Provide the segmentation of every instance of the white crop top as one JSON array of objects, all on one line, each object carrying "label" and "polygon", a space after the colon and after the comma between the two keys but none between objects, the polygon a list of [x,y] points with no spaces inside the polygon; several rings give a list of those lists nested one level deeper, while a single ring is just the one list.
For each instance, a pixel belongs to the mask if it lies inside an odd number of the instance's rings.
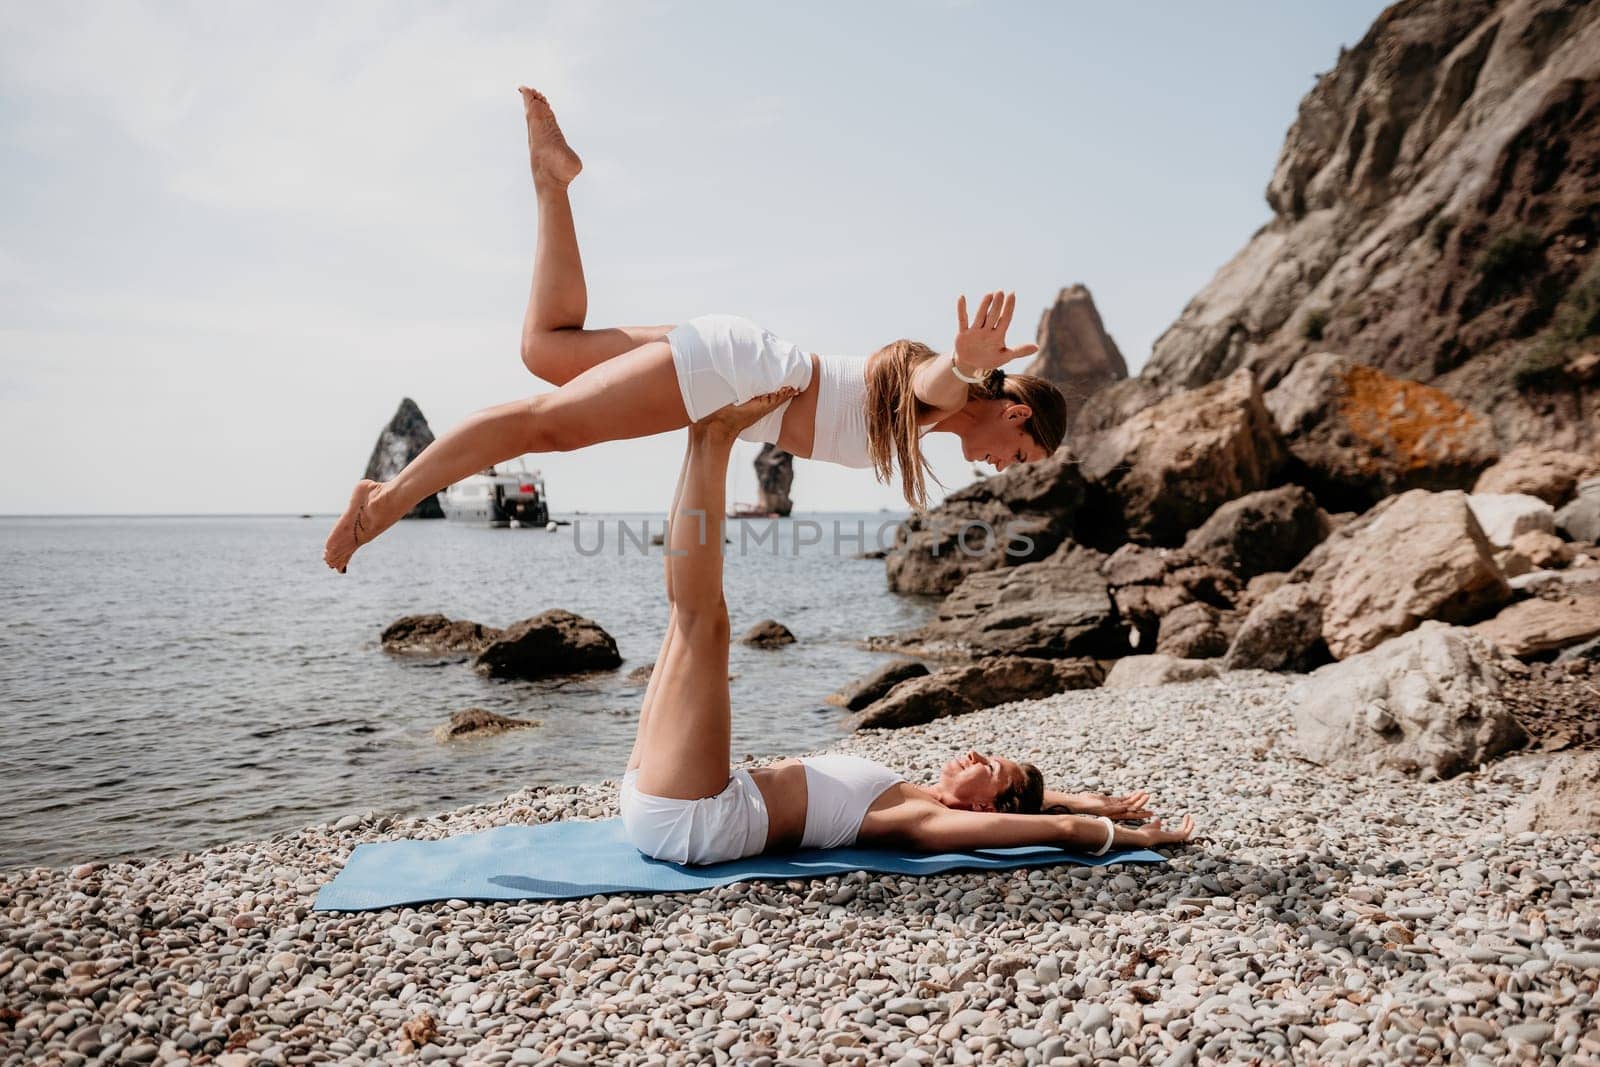
[{"label": "white crop top", "polygon": [[866,358],[831,356],[818,354],[819,379],[811,459],[863,469],[872,467],[867,429],[867,413]]},{"label": "white crop top", "polygon": [[808,795],[802,848],[833,848],[853,844],[865,815],[875,800],[904,777],[871,760],[851,755],[820,755],[800,758],[805,770]]}]

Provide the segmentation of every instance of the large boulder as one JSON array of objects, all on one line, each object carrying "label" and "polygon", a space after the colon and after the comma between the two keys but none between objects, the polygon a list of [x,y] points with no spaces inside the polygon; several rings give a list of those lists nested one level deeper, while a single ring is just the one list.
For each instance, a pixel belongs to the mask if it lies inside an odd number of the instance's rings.
[{"label": "large boulder", "polygon": [[1453,776],[1522,743],[1526,737],[1500,696],[1505,679],[1495,648],[1464,629],[1431,622],[1371,650],[1316,670],[1292,689],[1295,752],[1313,763],[1364,772],[1391,769],[1438,779]]},{"label": "large boulder", "polygon": [[1549,504],[1534,496],[1523,494],[1505,494],[1473,493],[1466,498],[1474,516],[1491,544],[1501,547],[1511,547],[1519,536],[1534,532],[1553,533],[1556,515]]},{"label": "large boulder", "polygon": [[1218,565],[1247,580],[1269,572],[1288,571],[1329,534],[1332,524],[1310,493],[1300,486],[1291,485],[1255,492],[1221,505],[1204,523],[1189,534],[1183,546],[1191,555]]},{"label": "large boulder", "polygon": [[1471,627],[1474,632],[1498,645],[1504,652],[1517,657],[1532,657],[1574,646],[1600,635],[1600,594],[1552,599],[1534,598],[1509,605],[1494,617]]},{"label": "large boulder", "polygon": [[896,592],[943,595],[954,589],[966,575],[1030,562],[1047,558],[1067,537],[1084,496],[1084,483],[1072,452],[1064,447],[1042,462],[1015,465],[1003,473],[971,484],[949,495],[939,506],[908,518],[897,531],[895,544],[886,555],[886,573],[890,589]]},{"label": "large boulder", "polygon": [[1079,283],[1060,290],[1054,305],[1042,315],[1037,334],[1038,354],[1024,372],[1047,379],[1061,390],[1067,404],[1067,426],[1071,426],[1087,398],[1106,386],[1128,377],[1127,365],[1115,342],[1107,332],[1088,289]]},{"label": "large boulder", "polygon": [[381,647],[387,652],[399,655],[431,656],[476,655],[502,635],[502,630],[466,620],[452,620],[442,614],[430,613],[401,617],[384,629],[380,636]]},{"label": "large boulder", "polygon": [[1319,499],[1335,507],[1364,509],[1386,496],[1416,487],[1437,490],[1465,488],[1498,456],[1491,425],[1440,390],[1415,382],[1391,377],[1374,368],[1329,352],[1304,357],[1264,399],[1306,483]]},{"label": "large boulder", "polygon": [[561,609],[553,609],[509,626],[477,656],[473,665],[478,672],[497,678],[536,679],[618,667],[622,661],[615,640],[594,621]]},{"label": "large boulder", "polygon": [[987,656],[1000,655],[1052,658],[1107,654],[1118,646],[1115,611],[1100,567],[1104,556],[1068,541],[1047,560],[1006,569],[970,574],[942,601],[935,619],[907,638],[909,644],[939,655]]},{"label": "large boulder", "polygon": [[758,507],[770,515],[787,516],[791,514],[793,505],[790,493],[794,475],[792,454],[770,443],[765,443],[753,463],[757,479],[759,496]]},{"label": "large boulder", "polygon": [[1180,608],[1199,601],[1223,612],[1231,611],[1242,593],[1242,584],[1233,572],[1199,559],[1182,549],[1161,549],[1127,543],[1110,556],[1101,568],[1113,596],[1126,641],[1123,651],[1153,652],[1166,618]]},{"label": "large boulder", "polygon": [[913,678],[927,676],[930,670],[920,661],[902,659],[889,662],[864,678],[850,684],[825,698],[826,703],[842,706],[852,711],[858,711],[879,700],[901,682]]},{"label": "large boulder", "polygon": [[1529,831],[1593,835],[1600,834],[1600,751],[1584,750],[1560,755],[1549,761],[1536,792],[1507,817],[1507,830],[1514,833]]},{"label": "large boulder", "polygon": [[1174,546],[1225,502],[1270,486],[1284,460],[1284,453],[1254,377],[1245,370],[1223,380],[1163,400],[1143,410],[1093,442],[1082,460],[1083,473],[1101,490],[1126,536],[1139,542]]},{"label": "large boulder", "polygon": [[1282,584],[1266,594],[1252,607],[1236,633],[1223,661],[1224,669],[1260,669],[1278,671],[1306,671],[1326,663],[1331,657],[1322,638],[1322,597],[1315,586],[1302,582]]},{"label": "large boulder", "polygon": [[1493,549],[1470,511],[1465,493],[1413,490],[1384,502],[1380,515],[1354,532],[1338,555],[1337,568],[1328,582],[1323,614],[1323,636],[1333,656],[1343,659],[1370,649],[1431,619],[1460,624],[1474,622],[1510,599],[1510,587],[1494,562]]},{"label": "large boulder", "polygon": [[1560,507],[1573,497],[1580,481],[1600,475],[1600,458],[1582,453],[1524,446],[1510,450],[1495,464],[1482,473],[1473,487],[1473,494],[1492,493],[1525,494],[1537,497],[1553,507]]},{"label": "large boulder", "polygon": [[1116,661],[1106,676],[1103,689],[1144,688],[1217,677],[1219,672],[1216,662],[1202,659],[1187,659],[1164,654],[1130,655]]},{"label": "large boulder", "polygon": [[[435,439],[427,422],[416,403],[408,397],[403,398],[395,414],[379,435],[363,476],[369,480],[390,481]],[[444,518],[443,511],[435,494],[430,494],[407,513],[406,518]]]},{"label": "large boulder", "polygon": [[1600,543],[1600,479],[1590,479],[1579,484],[1575,498],[1559,510],[1555,517],[1556,526],[1566,537],[1575,542],[1591,544]]},{"label": "large boulder", "polygon": [[885,696],[852,718],[853,729],[892,728],[916,725],[1012,701],[1042,697],[1069,690],[1098,687],[1105,674],[1094,660],[1053,660],[1005,656],[988,658],[974,664],[944,668],[927,676],[900,682]]},{"label": "large boulder", "polygon": [[1160,620],[1156,643],[1156,653],[1188,660],[1204,659],[1222,656],[1227,652],[1238,626],[1238,619],[1233,613],[1223,611],[1202,601],[1193,601],[1175,609]]}]

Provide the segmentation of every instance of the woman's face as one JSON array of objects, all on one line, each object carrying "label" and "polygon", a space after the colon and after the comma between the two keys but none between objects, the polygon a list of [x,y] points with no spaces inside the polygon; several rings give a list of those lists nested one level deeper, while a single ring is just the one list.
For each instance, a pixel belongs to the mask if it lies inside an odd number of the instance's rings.
[{"label": "woman's face", "polygon": [[963,455],[970,462],[986,462],[1001,472],[1014,463],[1035,461],[1045,458],[1047,454],[1044,449],[1025,428],[1033,414],[1029,406],[1005,400],[980,400],[968,405],[975,417],[970,427],[960,434],[963,445]]},{"label": "woman's face", "polygon": [[951,760],[945,765],[941,774],[940,785],[942,791],[956,800],[962,806],[971,810],[994,811],[996,799],[1022,781],[1024,773],[1020,765],[1013,761],[971,751],[964,755]]}]

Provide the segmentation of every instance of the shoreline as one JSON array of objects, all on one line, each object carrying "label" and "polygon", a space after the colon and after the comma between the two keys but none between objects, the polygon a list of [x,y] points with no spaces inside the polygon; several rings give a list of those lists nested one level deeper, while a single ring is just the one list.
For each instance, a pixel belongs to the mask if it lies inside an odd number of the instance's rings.
[{"label": "shoreline", "polygon": [[931,778],[950,752],[973,746],[1037,762],[1053,785],[1114,791],[1149,787],[1159,814],[1196,813],[1198,839],[1159,866],[960,872],[928,878],[855,874],[805,881],[743,883],[692,894],[632,894],[554,902],[446,903],[366,913],[311,913],[312,899],[358,842],[386,837],[439,837],[509,821],[614,816],[615,781],[521,790],[501,800],[418,817],[354,817],[181,856],[99,865],[89,872],[37,867],[0,872],[0,997],[16,1015],[0,1022],[9,1064],[105,1061],[287,1063],[312,1052],[360,1062],[390,1059],[400,1050],[461,1063],[768,1062],[787,1056],[820,1062],[1085,1063],[1105,1054],[1148,1058],[1455,1055],[1492,1061],[1538,1049],[1558,1057],[1600,1056],[1593,1029],[1600,1012],[1600,909],[1594,893],[1600,845],[1593,837],[1502,833],[1503,817],[1532,786],[1531,760],[1514,756],[1444,782],[1349,778],[1293,760],[1275,742],[1289,721],[1284,698],[1293,679],[1244,671],[1216,680],[1150,689],[1076,691],[896,731],[857,734],[829,747],[875,757],[913,778]]}]

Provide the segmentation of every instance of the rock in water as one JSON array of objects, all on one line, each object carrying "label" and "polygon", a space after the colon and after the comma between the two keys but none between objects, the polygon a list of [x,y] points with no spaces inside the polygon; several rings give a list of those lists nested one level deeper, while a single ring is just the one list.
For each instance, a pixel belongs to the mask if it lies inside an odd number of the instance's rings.
[{"label": "rock in water", "polygon": [[1525,734],[1501,698],[1504,679],[1497,651],[1483,639],[1463,629],[1431,621],[1368,652],[1316,670],[1292,690],[1296,751],[1311,762],[1365,771],[1391,769],[1441,778],[1453,776],[1524,742]]},{"label": "rock in water", "polygon": [[542,725],[539,721],[512,718],[474,707],[454,713],[448,723],[435,727],[434,738],[442,742],[461,739],[491,736],[511,730]]},{"label": "rock in water", "polygon": [[456,654],[477,654],[503,633],[498,629],[466,620],[451,620],[440,613],[404,616],[385,628],[380,637],[382,646],[386,652],[404,655],[445,656]]},{"label": "rock in water", "polygon": [[932,674],[900,682],[887,695],[852,718],[853,729],[892,728],[915,725],[1012,701],[1044,696],[1073,689],[1096,688],[1104,677],[1103,669],[1092,659],[1056,660],[1003,656],[986,659],[972,665],[946,668]]},{"label": "rock in water", "polygon": [[477,656],[473,667],[479,672],[495,678],[535,679],[618,667],[622,661],[614,639],[593,621],[561,609],[554,609],[509,626]]},{"label": "rock in water", "polygon": [[[1214,277],[1158,340],[1140,378],[1165,393],[1210,382],[1242,366],[1255,368],[1268,387],[1310,353],[1335,351],[1392,375],[1435,385],[1492,420],[1499,443],[1571,449],[1594,437],[1593,414],[1600,378],[1582,367],[1583,310],[1600,287],[1600,243],[1594,239],[1593,208],[1600,185],[1600,5],[1542,0],[1413,0],[1390,6],[1303,98],[1266,193],[1274,216]],[[1311,484],[1325,506],[1338,506]]]},{"label": "rock in water", "polygon": [[1537,792],[1507,818],[1507,829],[1513,833],[1529,831],[1587,834],[1600,834],[1600,751],[1580,751],[1556,757],[1545,770]]},{"label": "rock in water", "polygon": [[1341,659],[1366,651],[1430,618],[1459,624],[1476,621],[1510,599],[1510,589],[1495,562],[1492,548],[1473,516],[1463,492],[1432,493],[1414,490],[1386,500],[1362,518],[1362,525],[1337,548],[1324,570],[1331,572],[1323,614],[1323,635],[1332,654]]},{"label": "rock in water", "polygon": [[1249,493],[1268,488],[1287,457],[1253,376],[1245,370],[1226,379],[1167,399],[1141,411],[1094,441],[1082,459],[1082,473],[1108,497],[1107,503],[1130,540],[1145,544],[1178,545],[1222,504]]},{"label": "rock in water", "polygon": [[930,673],[927,667],[920,662],[912,660],[896,660],[885,665],[866,677],[825,698],[827,703],[842,706],[852,711],[858,711],[880,699],[901,682],[911,678],[925,676]]},{"label": "rock in water", "polygon": [[[396,413],[379,436],[364,474],[366,480],[389,481],[435,439],[425,418],[414,401],[408,397],[402,400]],[[429,495],[407,514],[405,518],[443,518],[444,514],[436,495]]]},{"label": "rock in water", "polygon": [[1115,342],[1107,332],[1088,289],[1079,283],[1060,291],[1054,305],[1042,315],[1037,334],[1038,354],[1024,372],[1043,378],[1058,386],[1066,400],[1067,426],[1071,426],[1087,399],[1104,387],[1128,377],[1126,362]]},{"label": "rock in water", "polygon": [[766,442],[753,462],[758,483],[759,507],[766,512],[786,517],[791,514],[792,506],[790,491],[793,481],[793,455]]},{"label": "rock in water", "polygon": [[760,648],[775,648],[796,642],[796,637],[788,628],[775,620],[768,619],[757,623],[740,639],[741,643],[748,646]]}]

